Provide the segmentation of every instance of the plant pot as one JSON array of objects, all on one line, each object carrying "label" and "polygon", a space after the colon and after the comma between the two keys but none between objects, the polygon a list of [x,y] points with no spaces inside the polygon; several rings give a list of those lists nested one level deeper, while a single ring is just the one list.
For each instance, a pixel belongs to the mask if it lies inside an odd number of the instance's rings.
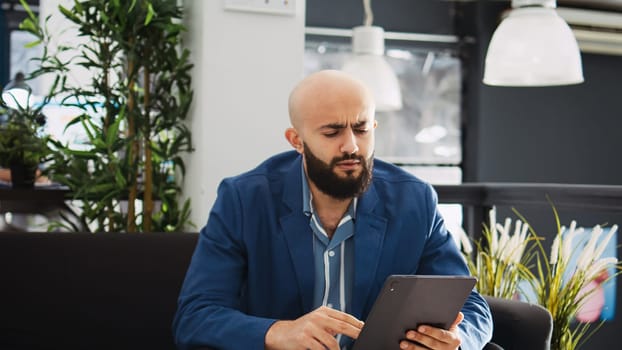
[{"label": "plant pot", "polygon": [[12,188],[32,188],[34,185],[37,166],[26,165],[19,163],[10,165],[11,178]]}]

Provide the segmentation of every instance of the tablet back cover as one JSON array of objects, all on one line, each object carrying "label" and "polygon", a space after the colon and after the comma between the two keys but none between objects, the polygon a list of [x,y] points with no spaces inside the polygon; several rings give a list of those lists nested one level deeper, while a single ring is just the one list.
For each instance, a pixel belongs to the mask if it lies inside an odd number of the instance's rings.
[{"label": "tablet back cover", "polygon": [[476,278],[469,276],[411,275],[393,275],[388,277],[371,311],[359,336],[354,345],[353,350],[381,350],[399,349],[399,343],[405,336],[407,330],[416,329],[421,323],[447,329],[455,319],[475,284]]}]

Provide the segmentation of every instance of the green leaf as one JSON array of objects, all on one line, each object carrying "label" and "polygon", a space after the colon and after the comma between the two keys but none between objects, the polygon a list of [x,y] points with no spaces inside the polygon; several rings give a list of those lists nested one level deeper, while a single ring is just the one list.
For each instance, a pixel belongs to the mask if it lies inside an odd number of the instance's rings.
[{"label": "green leaf", "polygon": [[108,128],[106,138],[106,143],[108,147],[112,147],[114,141],[118,138],[118,134],[119,126],[122,120],[122,118],[117,118],[113,124]]},{"label": "green leaf", "polygon": [[37,33],[37,27],[34,23],[30,18],[25,18],[19,25],[19,29],[22,30],[32,33]]},{"label": "green leaf", "polygon": [[119,187],[127,187],[127,182],[125,178],[122,174],[120,169],[118,167],[115,173],[115,180]]},{"label": "green leaf", "polygon": [[31,20],[36,21],[37,17],[32,11],[26,0],[19,0],[20,2],[20,3],[28,15],[28,16]]},{"label": "green leaf", "polygon": [[[68,19],[77,24],[80,24],[80,20],[78,16],[73,12],[70,10],[69,10],[61,5],[58,6],[60,12]],[[77,11],[80,12],[82,11]]]},{"label": "green leaf", "polygon": [[42,40],[37,40],[32,42],[31,42],[24,45],[25,48],[32,48],[37,46],[41,44],[42,42]]},{"label": "green leaf", "polygon": [[87,158],[95,158],[96,154],[94,152],[85,150],[77,150],[68,148],[63,150],[69,155],[76,157]]}]

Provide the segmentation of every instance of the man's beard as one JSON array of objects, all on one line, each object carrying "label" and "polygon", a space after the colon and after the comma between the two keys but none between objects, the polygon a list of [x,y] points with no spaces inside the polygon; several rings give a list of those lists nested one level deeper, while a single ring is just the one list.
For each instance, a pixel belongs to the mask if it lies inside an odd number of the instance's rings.
[{"label": "man's beard", "polygon": [[[369,159],[365,159],[363,156],[351,154],[345,154],[340,157],[336,157],[328,164],[316,157],[310,149],[303,142],[306,168],[308,177],[318,188],[323,193],[337,199],[348,199],[358,196],[366,191],[371,182],[373,165],[373,154]],[[358,176],[354,176],[354,171],[350,171],[346,172],[347,176],[345,178],[339,177],[334,170],[338,162],[351,159],[359,160],[362,167],[361,172]]]}]

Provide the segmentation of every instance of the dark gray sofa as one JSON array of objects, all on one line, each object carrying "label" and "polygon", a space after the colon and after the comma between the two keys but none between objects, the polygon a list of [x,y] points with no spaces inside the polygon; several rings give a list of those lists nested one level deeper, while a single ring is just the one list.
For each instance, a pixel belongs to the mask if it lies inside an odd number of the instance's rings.
[{"label": "dark gray sofa", "polygon": [[[82,233],[0,233],[0,350],[71,350],[128,349],[175,350],[171,328],[177,297],[197,239],[197,233],[86,234]],[[493,312],[495,327],[493,341],[507,350],[515,349],[548,350],[552,323],[549,312],[540,307],[516,301],[487,298]],[[500,349],[491,344],[485,349]]]},{"label": "dark gray sofa", "polygon": [[56,349],[72,350],[83,349],[131,349],[170,350],[175,348],[171,331],[171,323],[176,307],[176,299],[197,238],[197,233],[101,234],[71,233],[0,233],[0,350],[27,349],[31,350]]}]

